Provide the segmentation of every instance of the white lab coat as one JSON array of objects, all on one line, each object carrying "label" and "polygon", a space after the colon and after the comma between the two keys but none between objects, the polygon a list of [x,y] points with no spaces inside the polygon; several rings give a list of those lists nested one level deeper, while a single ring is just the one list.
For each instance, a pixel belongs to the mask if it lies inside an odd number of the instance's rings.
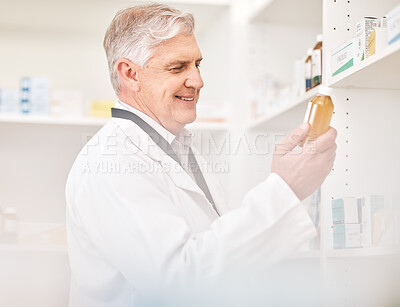
[{"label": "white lab coat", "polygon": [[[222,190],[211,173],[203,173],[217,207],[222,214],[220,218],[208,216],[202,207],[211,205],[201,190],[176,162],[164,153],[141,128],[129,120],[113,118],[100,130],[82,150],[75,162],[68,177],[66,190],[67,206],[67,235],[72,278],[71,283],[70,306],[100,307],[105,306],[136,306],[139,297],[149,295],[156,289],[177,288],[211,279],[234,269],[256,266],[261,269],[280,259],[314,236],[316,232],[311,220],[295,195],[283,180],[277,174],[272,174],[264,181],[247,193],[241,207],[231,210],[223,199]],[[157,167],[161,165],[166,166],[161,170]]]}]

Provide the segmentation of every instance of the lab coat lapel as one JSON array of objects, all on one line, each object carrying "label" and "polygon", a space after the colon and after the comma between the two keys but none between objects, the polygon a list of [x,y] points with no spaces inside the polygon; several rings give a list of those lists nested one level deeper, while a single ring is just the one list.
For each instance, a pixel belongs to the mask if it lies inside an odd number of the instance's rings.
[{"label": "lab coat lapel", "polygon": [[[160,163],[163,172],[164,172],[169,176],[176,186],[183,189],[200,194],[206,199],[207,199],[204,193],[180,165],[170,157],[160,148],[154,142],[142,129],[133,122],[123,119],[114,119],[113,119],[117,124],[125,133],[136,147],[153,160]],[[208,185],[207,178],[206,180]]]},{"label": "lab coat lapel", "polygon": [[206,182],[214,201],[216,207],[221,215],[233,209],[227,206],[227,202],[224,194],[224,190],[215,174],[211,170],[210,172],[210,167],[206,167],[207,163],[203,157],[199,154],[196,148],[192,147],[192,150],[195,156]]},{"label": "lab coat lapel", "polygon": [[[209,201],[204,193],[198,185],[193,180],[189,175],[179,164],[160,149],[157,155],[152,154],[152,152],[149,152],[149,156],[153,159],[157,159],[160,158],[159,162],[163,169],[173,182],[176,186],[184,190],[192,192],[197,194],[201,198],[197,202],[197,204],[211,221],[214,221],[218,216],[217,211],[216,213],[212,205]],[[214,196],[210,189],[210,192],[214,200]],[[208,186],[211,184],[206,181]],[[216,205],[218,210],[218,205]]]}]

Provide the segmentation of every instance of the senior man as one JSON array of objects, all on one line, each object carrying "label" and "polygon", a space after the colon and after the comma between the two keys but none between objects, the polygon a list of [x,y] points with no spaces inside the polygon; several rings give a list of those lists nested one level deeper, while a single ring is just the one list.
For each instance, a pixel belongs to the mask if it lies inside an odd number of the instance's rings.
[{"label": "senior man", "polygon": [[194,16],[163,5],[153,4],[128,8],[117,13],[106,33],[104,41],[112,84],[118,98],[112,112],[113,117],[88,143],[79,154],[68,177],[66,192],[67,202],[67,229],[71,271],[71,306],[133,306],[156,289],[178,288],[207,281],[235,270],[256,267],[262,269],[286,255],[314,236],[316,232],[311,220],[299,202],[312,193],[323,181],[334,164],[336,131],[332,128],[318,139],[312,154],[307,149],[292,155],[292,150],[307,135],[309,128],[307,124],[293,131],[275,151],[270,176],[246,194],[241,207],[232,209],[223,200],[220,188],[210,174],[201,171],[202,160],[192,147],[191,133],[183,127],[196,119],[196,106],[203,83],[199,69],[202,55],[193,34]]}]

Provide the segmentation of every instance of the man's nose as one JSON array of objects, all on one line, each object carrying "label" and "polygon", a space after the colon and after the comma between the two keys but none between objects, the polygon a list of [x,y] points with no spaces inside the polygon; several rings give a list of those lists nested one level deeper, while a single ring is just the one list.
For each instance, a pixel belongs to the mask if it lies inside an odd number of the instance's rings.
[{"label": "man's nose", "polygon": [[204,83],[199,70],[198,67],[193,67],[195,68],[191,69],[189,74],[185,82],[185,86],[190,88],[201,89],[204,85]]}]

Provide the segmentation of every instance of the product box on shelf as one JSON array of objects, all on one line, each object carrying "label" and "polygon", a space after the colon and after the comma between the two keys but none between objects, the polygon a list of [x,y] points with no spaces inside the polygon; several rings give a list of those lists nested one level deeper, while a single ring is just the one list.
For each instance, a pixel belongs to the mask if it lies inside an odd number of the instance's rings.
[{"label": "product box on shelf", "polygon": [[208,102],[198,103],[197,108],[197,117],[196,121],[207,122],[225,122],[229,113],[228,109],[227,104],[221,103],[214,103],[207,101]]},{"label": "product box on shelf", "polygon": [[362,247],[362,231],[361,233],[362,228],[361,224],[337,224],[333,226],[333,248],[336,249],[349,248]]},{"label": "product box on shelf", "polygon": [[378,52],[383,49],[388,45],[388,33],[386,28],[377,27],[374,30],[371,34],[369,38],[368,45],[368,56],[371,56],[377,52]]},{"label": "product box on shelf", "polygon": [[306,70],[305,60],[306,59],[302,58],[294,62],[294,80],[293,87],[294,87],[293,91],[296,97],[299,97],[304,95],[306,91],[306,86],[305,75],[309,75],[309,79],[311,84],[311,62],[310,65],[309,74],[307,70],[307,73]]},{"label": "product box on shelf", "polygon": [[368,41],[369,37],[374,29],[378,26],[378,22],[377,18],[373,17],[365,17],[359,21],[356,26],[356,35],[355,58],[355,63],[358,63],[368,58]]},{"label": "product box on shelf", "polygon": [[49,115],[50,107],[50,80],[46,78],[28,77],[23,77],[21,80],[21,109],[22,113],[26,113],[38,115]]},{"label": "product box on shelf", "polygon": [[400,5],[398,5],[393,9],[386,15],[387,19],[388,40],[388,44],[392,44],[397,41],[400,40]]},{"label": "product box on shelf", "polygon": [[343,197],[345,198],[336,199],[332,200],[332,218],[333,224],[356,223],[361,223],[361,210],[360,203],[358,202],[356,197]]},{"label": "product box on shelf", "polygon": [[52,92],[51,103],[51,115],[56,116],[65,117],[72,116],[76,116],[80,117],[84,115],[84,107],[82,94],[80,91],[68,90],[57,90]]},{"label": "product box on shelf", "polygon": [[332,76],[335,76],[340,73],[346,70],[354,65],[354,55],[355,41],[356,40],[352,39],[334,49],[331,54],[331,66]]},{"label": "product box on shelf", "polygon": [[390,207],[386,204],[385,197],[382,195],[372,195],[360,198],[357,200],[362,212],[362,232],[363,246],[367,247],[374,246],[386,246],[398,244],[400,243],[400,224],[400,210],[396,208]]},{"label": "product box on shelf", "polygon": [[111,117],[111,108],[115,106],[115,101],[113,100],[93,100],[95,101],[91,101],[90,106],[90,113],[89,111],[90,116],[97,117]]},{"label": "product box on shelf", "polygon": [[11,114],[20,113],[20,95],[19,91],[15,90],[5,89],[0,89],[0,113],[6,113]]}]

